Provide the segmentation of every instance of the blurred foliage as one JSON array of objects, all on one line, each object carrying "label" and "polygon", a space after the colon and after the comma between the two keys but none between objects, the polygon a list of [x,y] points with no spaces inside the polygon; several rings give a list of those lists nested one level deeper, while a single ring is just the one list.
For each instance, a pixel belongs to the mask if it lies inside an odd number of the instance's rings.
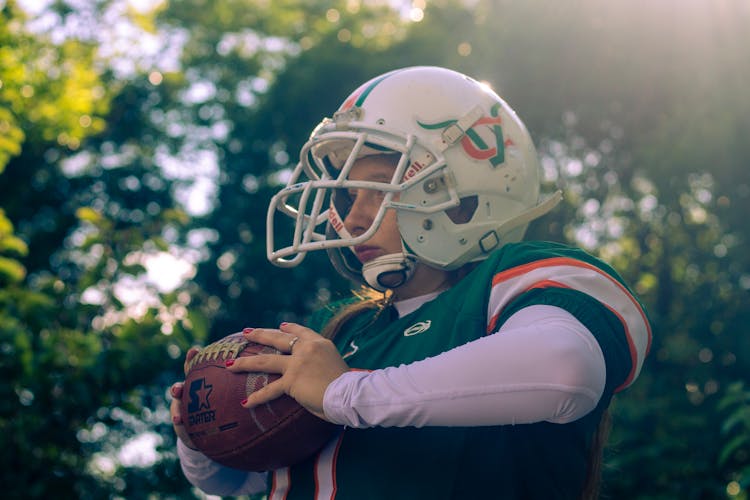
[{"label": "blurred foliage", "polygon": [[529,236],[575,243],[610,261],[643,296],[654,322],[654,344],[639,381],[614,402],[614,430],[606,456],[605,498],[747,498],[750,456],[747,375],[750,371],[750,256],[745,252],[750,230],[745,218],[750,209],[750,63],[748,59],[750,7],[741,0],[698,2],[498,0],[404,2],[223,0],[55,2],[26,13],[12,0],[0,0],[0,372],[6,382],[0,389],[0,468],[8,497],[184,498],[198,495],[181,476],[168,417],[166,387],[179,377],[185,349],[248,326],[273,325],[283,320],[302,320],[314,307],[347,293],[349,285],[335,275],[323,255],[310,255],[298,269],[275,269],[265,261],[265,211],[282,171],[291,167],[310,130],[360,82],[397,66],[441,64],[487,80],[512,104],[537,140],[547,189],[563,188],[566,201],[553,214],[532,225]]},{"label": "blurred foliage", "polygon": [[0,7],[0,173],[11,157],[20,153],[22,143],[56,142],[77,150],[83,138],[102,129],[105,125],[101,115],[106,112],[105,90],[96,71],[92,66],[94,47],[72,41],[53,44],[40,39],[24,30],[25,15],[12,0]]},{"label": "blurred foliage", "polygon": [[723,410],[726,416],[721,427],[721,433],[724,437],[718,460],[718,465],[734,471],[730,488],[738,488],[746,493],[750,486],[750,455],[747,450],[750,446],[750,391],[745,386],[744,381],[739,381],[730,384],[727,388],[725,395],[719,404],[719,410]]}]

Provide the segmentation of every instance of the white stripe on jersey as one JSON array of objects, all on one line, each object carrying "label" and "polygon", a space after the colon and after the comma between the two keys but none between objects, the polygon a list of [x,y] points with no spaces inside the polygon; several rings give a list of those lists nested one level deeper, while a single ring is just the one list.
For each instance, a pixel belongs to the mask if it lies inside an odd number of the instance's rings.
[{"label": "white stripe on jersey", "polygon": [[321,450],[315,462],[315,479],[316,489],[315,500],[330,500],[334,498],[336,493],[336,480],[335,473],[336,461],[339,447],[343,438],[343,432],[336,438],[331,440],[327,446]]},{"label": "white stripe on jersey", "polygon": [[510,302],[521,294],[533,288],[548,287],[570,288],[587,294],[600,302],[619,318],[625,330],[633,364],[633,368],[625,381],[617,390],[622,390],[633,382],[640,372],[645,357],[650,347],[651,337],[650,326],[640,305],[624,286],[607,273],[595,266],[579,260],[567,258],[550,258],[533,262],[503,271],[495,275],[488,305],[487,316],[487,325],[488,333],[494,331],[498,318],[502,311]]},{"label": "white stripe on jersey", "polygon": [[289,491],[290,483],[290,471],[288,467],[273,470],[272,484],[272,488],[269,496],[269,500],[285,500]]}]

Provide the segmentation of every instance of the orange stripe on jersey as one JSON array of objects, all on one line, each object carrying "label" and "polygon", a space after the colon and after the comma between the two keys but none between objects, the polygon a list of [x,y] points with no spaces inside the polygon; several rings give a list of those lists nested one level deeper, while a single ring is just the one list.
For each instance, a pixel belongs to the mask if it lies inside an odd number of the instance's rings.
[{"label": "orange stripe on jersey", "polygon": [[331,497],[332,499],[335,498],[337,490],[337,481],[336,476],[337,466],[336,468],[339,451],[342,444],[345,431],[342,431],[337,441],[333,459],[332,468],[333,490]]},{"label": "orange stripe on jersey", "polygon": [[493,286],[501,282],[527,273],[531,270],[556,266],[568,266],[588,268],[598,272],[613,280],[614,279],[599,268],[593,265],[579,260],[566,257],[554,257],[535,261],[508,269],[496,274],[493,278]]},{"label": "orange stripe on jersey", "polygon": [[574,289],[590,295],[615,314],[622,323],[624,328],[633,366],[624,383],[617,390],[627,387],[637,376],[651,344],[651,329],[645,313],[636,299],[619,281],[596,266],[574,259],[560,257],[546,259],[529,263],[500,272],[493,277],[488,310],[487,334],[494,331],[500,315],[505,307],[515,298],[531,289],[552,287]]}]

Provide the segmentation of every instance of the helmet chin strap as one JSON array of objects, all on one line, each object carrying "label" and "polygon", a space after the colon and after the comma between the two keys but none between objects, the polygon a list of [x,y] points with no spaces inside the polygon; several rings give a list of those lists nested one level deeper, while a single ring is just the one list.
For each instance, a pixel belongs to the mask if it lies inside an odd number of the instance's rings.
[{"label": "helmet chin strap", "polygon": [[396,288],[407,282],[413,274],[416,268],[417,260],[416,256],[405,252],[384,255],[371,260],[365,263],[362,268],[362,275],[367,284],[379,291],[383,292],[387,290]]}]

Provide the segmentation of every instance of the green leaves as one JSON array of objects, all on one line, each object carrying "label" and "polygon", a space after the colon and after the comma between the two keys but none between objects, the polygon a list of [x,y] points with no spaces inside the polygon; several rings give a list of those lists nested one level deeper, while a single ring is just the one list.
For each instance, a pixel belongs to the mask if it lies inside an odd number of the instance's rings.
[{"label": "green leaves", "polygon": [[750,392],[742,381],[738,381],[729,385],[724,395],[719,403],[718,408],[726,415],[721,425],[721,432],[723,439],[717,459],[718,465],[728,472],[728,476],[732,481],[728,489],[733,488],[735,483],[741,490],[746,490],[750,485]]},{"label": "green leaves", "polygon": [[100,79],[100,72],[93,62],[94,46],[79,40],[67,39],[60,43],[54,43],[48,38],[30,32],[25,24],[26,16],[11,0],[0,12],[0,173],[11,157],[19,154],[25,141],[34,135],[45,141],[54,142],[72,150],[78,149],[84,138],[103,129],[105,123],[101,117],[107,110],[108,100],[104,98],[107,92]]},{"label": "green leaves", "polygon": [[5,282],[19,282],[23,280],[26,274],[26,270],[18,261],[1,256],[0,257],[0,283]]},{"label": "green leaves", "polygon": [[[11,158],[18,155],[21,151],[21,146],[25,138],[23,131],[18,125],[13,115],[9,109],[0,106],[0,173],[1,175],[6,165]],[[2,80],[0,80],[0,92],[2,92]]]},{"label": "green leaves", "polygon": [[7,283],[17,283],[22,281],[26,275],[26,269],[20,262],[12,257],[24,257],[28,252],[28,248],[25,242],[13,234],[13,225],[6,216],[4,210],[0,207],[0,284]]}]

